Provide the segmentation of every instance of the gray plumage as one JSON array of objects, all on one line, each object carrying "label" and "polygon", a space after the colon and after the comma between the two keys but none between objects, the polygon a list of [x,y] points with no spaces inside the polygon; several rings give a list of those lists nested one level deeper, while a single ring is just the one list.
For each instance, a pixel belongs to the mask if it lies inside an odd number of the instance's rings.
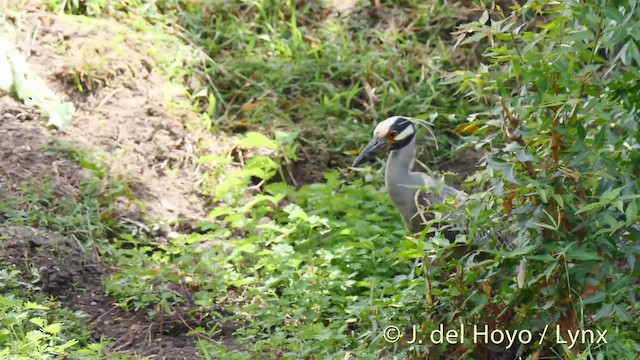
[{"label": "gray plumage", "polygon": [[[406,118],[396,116],[387,119],[380,123],[374,131],[374,138],[365,148],[355,160],[354,166],[358,166],[374,157],[376,152],[383,148],[390,150],[385,171],[385,184],[390,197],[408,229],[414,234],[424,230],[425,222],[435,219],[435,214],[430,210],[434,204],[441,204],[447,201],[453,202],[452,207],[463,207],[467,198],[467,194],[443,183],[437,179],[425,173],[412,171],[415,161],[417,147],[415,132],[415,126],[412,121]],[[486,243],[495,238],[500,246],[511,247],[511,241],[501,234],[492,233],[488,231],[478,231],[473,236],[472,243],[478,245]],[[458,215],[463,210],[459,208],[454,212],[445,214],[443,218],[449,222],[447,234],[451,235],[457,232],[467,230],[467,221]]]},{"label": "gray plumage", "polygon": [[[468,231],[467,221],[459,215],[462,211],[468,197],[467,194],[443,183],[425,173],[411,171],[415,162],[416,148],[416,127],[410,119],[398,116],[394,116],[383,121],[374,128],[373,138],[365,147],[355,160],[353,166],[358,166],[374,158],[377,152],[383,149],[389,152],[385,173],[385,183],[390,197],[401,216],[407,228],[413,233],[421,232],[425,227],[425,222],[435,219],[435,214],[431,209],[436,204],[451,203],[454,210],[441,218],[451,223],[440,227],[451,241],[453,236],[460,231]],[[498,245],[503,248],[511,248],[515,245],[512,239],[508,238],[502,234],[486,229],[474,233],[471,243],[475,245],[485,244],[495,238]],[[526,260],[522,258],[517,275],[518,287],[523,288],[526,276]]]},{"label": "gray plumage", "polygon": [[[433,216],[429,212],[421,213],[421,211],[428,210],[433,204],[444,203],[446,198],[455,198],[461,201],[466,198],[466,194],[447,185],[442,185],[434,178],[424,173],[411,171],[415,163],[416,143],[415,135],[408,145],[400,149],[391,151],[388,158],[385,171],[385,185],[392,201],[400,213],[405,224],[412,233],[420,232],[424,227],[423,220],[432,220]],[[431,192],[425,192],[427,188]]]}]

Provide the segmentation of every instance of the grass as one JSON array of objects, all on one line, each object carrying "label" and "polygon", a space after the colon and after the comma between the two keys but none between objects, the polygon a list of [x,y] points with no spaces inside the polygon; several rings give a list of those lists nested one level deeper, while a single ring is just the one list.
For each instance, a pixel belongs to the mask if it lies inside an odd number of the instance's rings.
[{"label": "grass", "polygon": [[[204,47],[217,64],[210,69],[218,94],[217,102],[220,110],[211,122],[222,129],[300,128],[302,136],[315,140],[314,147],[337,154],[356,148],[370,134],[363,126],[395,114],[410,114],[417,117],[428,117],[437,112],[444,114],[435,120],[447,124],[450,115],[469,113],[469,108],[463,104],[451,104],[446,102],[453,91],[438,85],[439,78],[451,65],[447,58],[447,51],[438,36],[425,37],[426,29],[420,30],[418,24],[428,23],[432,13],[442,18],[441,27],[454,26],[445,7],[426,8],[417,4],[394,10],[396,18],[389,14],[383,19],[371,18],[364,9],[350,16],[320,15],[332,9],[309,5],[287,6],[269,2],[250,5],[243,9],[221,4],[199,9],[205,15],[184,13],[185,22],[198,31],[193,36],[196,43]],[[403,33],[402,26],[413,22],[419,30],[411,35]],[[201,19],[210,19],[208,24]],[[318,134],[325,134],[318,140]]]}]

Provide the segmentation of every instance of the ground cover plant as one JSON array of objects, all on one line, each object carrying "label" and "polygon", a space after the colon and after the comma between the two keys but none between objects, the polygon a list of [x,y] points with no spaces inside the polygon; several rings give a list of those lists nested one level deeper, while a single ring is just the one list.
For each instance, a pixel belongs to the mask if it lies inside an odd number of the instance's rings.
[{"label": "ground cover plant", "polygon": [[[105,358],[157,356],[168,358],[242,359],[519,358],[630,359],[640,355],[637,255],[640,251],[638,85],[640,10],[635,1],[561,2],[551,1],[507,2],[384,1],[346,2],[241,1],[176,2],[49,1],[46,8],[83,19],[115,21],[136,33],[172,35],[189,46],[174,57],[161,50],[144,54],[140,69],[133,61],[118,72],[99,66],[71,68],[75,106],[119,84],[131,88],[142,69],[150,67],[182,86],[193,121],[184,127],[201,135],[194,152],[184,150],[190,141],[184,132],[156,125],[148,143],[161,141],[153,135],[163,130],[189,161],[150,151],[160,165],[148,165],[167,176],[191,165],[199,177],[194,181],[207,212],[167,218],[171,210],[140,218],[122,210],[122,203],[141,203],[140,181],[111,174],[112,168],[93,154],[65,143],[49,144],[46,157],[62,156],[72,171],[20,183],[3,172],[0,219],[9,230],[0,231],[5,256],[22,260],[2,267],[0,279],[3,358]],[[431,133],[421,129],[419,166],[441,172],[444,179],[472,194],[465,212],[471,233],[486,228],[512,233],[521,245],[511,251],[491,247],[452,258],[456,246],[431,227],[418,236],[409,236],[383,188],[382,161],[358,172],[348,167],[362,144],[368,141],[374,123],[392,115],[408,115],[428,121]],[[92,267],[68,278],[102,295],[80,296],[78,292],[56,292],[60,279],[51,279],[52,257],[37,257],[40,239],[15,246],[15,226],[44,228],[72,239],[46,250],[56,255],[75,244],[72,268]],[[93,328],[78,326],[90,308],[67,295],[105,305]],[[150,339],[157,336],[174,347],[178,338],[185,351],[173,353]],[[441,331],[465,329],[450,341],[437,340]],[[127,325],[124,331],[106,327],[103,320]],[[526,277],[516,278],[521,260],[527,261]],[[14,131],[22,125],[14,118],[3,120]],[[499,337],[473,336],[477,328]],[[93,175],[74,179],[69,175],[83,171]],[[168,108],[185,108],[170,98]],[[85,250],[96,255],[98,260],[80,254]]]}]

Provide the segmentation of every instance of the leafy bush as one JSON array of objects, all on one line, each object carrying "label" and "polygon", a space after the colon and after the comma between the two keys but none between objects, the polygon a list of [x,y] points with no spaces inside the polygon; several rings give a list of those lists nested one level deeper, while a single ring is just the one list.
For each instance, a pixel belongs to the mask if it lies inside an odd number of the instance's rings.
[{"label": "leafy bush", "polygon": [[576,329],[608,331],[609,344],[586,342],[573,349],[564,348],[548,338],[535,353],[580,354],[580,358],[633,358],[640,350],[637,322],[633,319],[638,316],[638,269],[636,265],[640,235],[638,163],[638,100],[632,88],[637,87],[640,74],[637,70],[640,59],[636,40],[640,11],[635,3],[601,1],[588,4],[535,1],[515,8],[510,15],[485,12],[479,21],[461,26],[459,39],[462,44],[487,39],[490,44],[484,55],[488,63],[477,70],[457,73],[446,82],[460,84],[460,90],[465,97],[489,104],[489,110],[475,118],[473,124],[480,129],[470,140],[490,152],[487,169],[474,177],[476,181],[489,183],[498,206],[515,220],[511,228],[533,245],[524,249],[529,263],[528,288],[507,297],[517,314],[502,325],[542,332],[546,325],[556,324],[575,333]]}]

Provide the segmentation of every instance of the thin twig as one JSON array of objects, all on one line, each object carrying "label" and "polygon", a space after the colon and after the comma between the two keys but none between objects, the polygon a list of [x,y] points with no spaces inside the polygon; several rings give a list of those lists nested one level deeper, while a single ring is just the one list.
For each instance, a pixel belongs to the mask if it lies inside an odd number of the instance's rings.
[{"label": "thin twig", "polygon": [[423,269],[425,281],[426,291],[426,299],[427,303],[429,306],[433,305],[433,300],[430,281],[429,278],[429,266],[426,264],[428,263],[426,257],[423,257]]},{"label": "thin twig", "polygon": [[117,305],[114,305],[108,310],[103,313],[95,319],[95,322],[97,322],[101,321],[103,317],[104,317],[110,313],[117,308]]},{"label": "thin twig", "polygon": [[[194,330],[186,321],[180,314],[180,313],[173,308],[173,306],[170,307],[174,310],[176,315],[179,319],[183,325],[191,331],[195,331]],[[213,342],[214,340],[210,337],[206,335],[199,332],[195,334],[202,339],[207,340]]]},{"label": "thin twig", "polygon": [[94,110],[98,110],[99,109],[103,106],[114,96],[118,93],[124,91],[124,90],[122,87],[111,92],[104,97],[95,108]]},{"label": "thin twig", "polygon": [[[526,143],[521,135],[515,135],[515,133],[520,123],[520,122],[509,110],[506,105],[502,97],[499,97],[499,104],[501,105],[505,120],[508,120],[508,124],[504,123],[503,130],[509,141],[514,141],[523,147],[526,147]],[[529,175],[532,179],[536,179],[536,173],[531,162],[526,160],[525,162],[521,162],[527,171]]]},{"label": "thin twig", "polygon": [[304,156],[307,161],[312,162],[311,157],[302,144],[300,140],[300,138],[298,138],[297,141],[300,149]]}]

